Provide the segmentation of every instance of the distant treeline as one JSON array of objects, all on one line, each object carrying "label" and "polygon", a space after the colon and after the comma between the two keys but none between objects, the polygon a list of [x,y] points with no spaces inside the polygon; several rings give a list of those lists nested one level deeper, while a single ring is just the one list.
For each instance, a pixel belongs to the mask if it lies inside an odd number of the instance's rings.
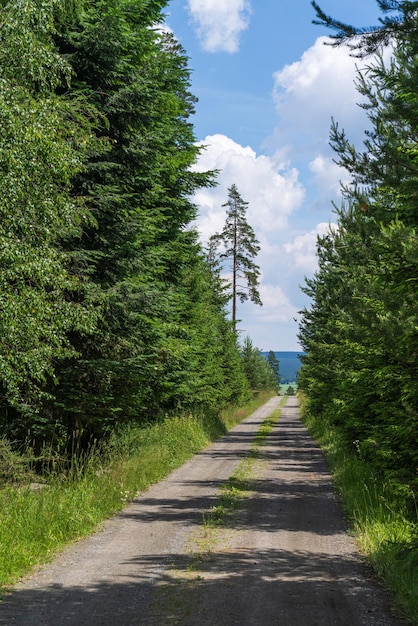
[{"label": "distant treeline", "polygon": [[[281,379],[281,384],[286,384],[296,382],[297,376],[298,371],[301,366],[300,356],[304,353],[302,352],[294,352],[290,351],[276,352],[275,350],[274,354],[279,362],[279,368]],[[261,352],[261,354],[267,358],[269,352]]]}]

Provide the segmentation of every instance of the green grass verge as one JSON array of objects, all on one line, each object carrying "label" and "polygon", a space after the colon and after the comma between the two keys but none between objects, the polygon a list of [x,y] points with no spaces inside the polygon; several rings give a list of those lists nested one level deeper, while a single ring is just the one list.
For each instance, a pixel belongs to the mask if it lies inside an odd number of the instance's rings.
[{"label": "green grass verge", "polygon": [[159,481],[173,470],[266,402],[275,393],[261,392],[251,403],[235,411],[229,411],[222,415],[212,415],[171,417],[145,428],[127,427],[115,435],[104,451],[92,455],[73,471],[65,480],[54,477],[42,488],[36,491],[28,487],[9,485],[0,490],[0,589],[10,586],[35,566],[46,562],[69,542],[91,534],[101,522],[119,510],[140,491]]},{"label": "green grass verge", "polygon": [[413,624],[418,625],[418,512],[412,515],[405,502],[411,499],[411,494],[405,494],[405,498],[389,484],[381,480],[362,459],[346,449],[339,433],[323,420],[316,419],[305,410],[303,396],[301,396],[302,417],[305,424],[324,451],[344,508],[351,524],[352,530],[360,549],[372,565],[387,589],[393,593],[396,602],[402,614]]}]

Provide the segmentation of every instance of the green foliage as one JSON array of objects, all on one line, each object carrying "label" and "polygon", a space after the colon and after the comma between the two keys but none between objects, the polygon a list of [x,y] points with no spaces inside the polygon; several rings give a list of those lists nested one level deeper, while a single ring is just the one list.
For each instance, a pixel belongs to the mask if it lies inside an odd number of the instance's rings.
[{"label": "green foliage", "polygon": [[55,456],[79,454],[98,439],[107,438],[120,423],[154,419],[163,414],[182,410],[224,407],[245,400],[249,392],[233,327],[227,319],[221,279],[211,274],[191,225],[197,211],[190,199],[198,188],[213,184],[213,174],[192,172],[199,152],[190,120],[194,107],[186,54],[172,36],[158,29],[166,2],[142,0],[23,0],[19,3],[1,2],[0,100],[2,135],[0,142],[1,191],[0,262],[0,296],[2,307],[0,354],[0,377],[4,391],[0,403],[0,432],[19,443],[27,439],[38,455],[43,445],[52,446]]},{"label": "green foliage", "polygon": [[[72,270],[69,254],[62,249],[61,241],[79,232],[89,215],[83,203],[71,194],[72,178],[84,168],[85,160],[80,146],[93,146],[91,132],[95,122],[92,110],[79,100],[75,104],[66,98],[57,98],[50,90],[57,82],[62,73],[69,73],[69,66],[52,50],[53,17],[57,2],[5,3],[2,12],[3,25],[0,34],[0,122],[2,129],[0,148],[0,293],[1,309],[0,376],[3,390],[0,404],[3,408],[0,425],[9,424],[9,403],[27,415],[34,415],[38,409],[45,381],[54,376],[54,359],[75,355],[75,351],[67,336],[75,330],[83,336],[94,328],[96,314],[89,303],[89,290],[81,275]],[[67,295],[72,292],[79,294],[76,301],[70,302]]]},{"label": "green foliage", "polygon": [[9,441],[4,438],[0,438],[0,489],[4,485],[11,482],[18,483],[26,483],[33,479],[33,473],[31,469],[31,463],[33,460],[33,456],[27,453],[23,455],[13,450],[13,448]]},{"label": "green foliage", "polygon": [[416,55],[418,34],[414,25],[406,22],[397,36],[397,43],[392,60],[386,66],[379,56],[358,82],[359,91],[364,97],[372,129],[368,132],[363,151],[359,152],[349,143],[344,133],[334,123],[330,137],[340,162],[352,175],[352,185],[344,190],[346,202],[337,213],[339,225],[318,241],[319,270],[314,278],[307,281],[305,291],[312,299],[312,306],[304,311],[300,334],[305,351],[299,384],[308,394],[310,411],[338,427],[348,445],[399,489],[408,484],[405,492],[417,491],[418,375],[418,355],[417,226],[416,202],[418,173],[416,149],[417,66]]},{"label": "green foliage", "polygon": [[241,354],[245,373],[251,389],[253,390],[264,389],[273,389],[278,390],[275,374],[271,366],[261,353],[259,349],[253,345],[251,339],[247,336],[243,342]]},{"label": "green foliage", "polygon": [[[200,186],[212,183],[209,175],[192,173],[191,167],[199,155],[190,121],[195,99],[189,92],[189,72],[184,52],[171,36],[156,29],[165,2],[97,1],[91,0],[81,14],[61,32],[58,41],[60,49],[71,61],[76,76],[72,87],[99,110],[107,124],[97,132],[107,138],[112,149],[90,159],[86,172],[76,178],[75,187],[85,196],[97,218],[96,224],[84,231],[79,247],[79,258],[88,264],[90,277],[98,288],[97,297],[103,308],[102,324],[90,342],[78,337],[73,338],[82,357],[76,364],[71,360],[60,367],[61,386],[56,391],[56,404],[66,417],[68,432],[83,430],[85,436],[102,436],[122,420],[147,418],[165,411],[183,409],[188,406],[241,396],[228,388],[220,362],[227,370],[221,350],[230,345],[221,302],[211,301],[195,233],[186,228],[195,217],[196,209],[190,200],[191,193]],[[207,368],[203,355],[206,348],[216,356]],[[207,304],[211,314],[204,318],[203,309]],[[216,341],[210,345],[212,330]]]},{"label": "green foliage", "polygon": [[334,45],[347,45],[360,56],[373,54],[382,46],[386,46],[407,34],[416,27],[416,12],[418,8],[418,2],[407,0],[376,0],[378,6],[384,15],[379,20],[380,24],[374,27],[360,28],[342,22],[327,15],[314,0],[311,3],[315,10],[317,18],[313,23],[326,26],[336,33],[330,36],[334,39]]},{"label": "green foliage", "polygon": [[280,372],[280,365],[278,360],[274,351],[269,351],[267,358],[267,361],[273,373],[277,391],[280,392],[281,377]]},{"label": "green foliage", "polygon": [[213,257],[215,247],[220,244],[224,245],[224,250],[220,255],[221,262],[227,259],[231,262],[232,283],[231,287],[232,301],[232,319],[235,326],[236,322],[236,307],[237,299],[243,302],[249,299],[256,304],[262,305],[258,289],[260,273],[259,267],[255,264],[253,259],[257,256],[260,248],[253,229],[246,220],[246,214],[248,203],[242,199],[235,184],[228,189],[228,201],[222,206],[227,207],[227,214],[225,224],[221,233],[217,233],[211,237],[210,246]]}]

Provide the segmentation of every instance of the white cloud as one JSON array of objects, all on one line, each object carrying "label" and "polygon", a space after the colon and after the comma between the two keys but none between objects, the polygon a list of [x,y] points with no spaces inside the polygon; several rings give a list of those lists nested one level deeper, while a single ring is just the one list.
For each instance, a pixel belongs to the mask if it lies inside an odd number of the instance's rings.
[{"label": "white cloud", "polygon": [[221,206],[228,200],[228,189],[232,184],[236,185],[243,200],[249,203],[247,214],[248,221],[254,229],[258,239],[284,230],[287,226],[289,215],[303,204],[304,190],[298,179],[298,170],[287,168],[275,158],[262,155],[258,156],[252,148],[242,146],[224,135],[213,135],[208,137],[200,144],[205,146],[196,168],[200,171],[220,169],[217,188],[200,190],[195,196],[195,200],[200,209],[197,227],[204,242],[212,234],[222,229],[225,220],[226,208]]},{"label": "white cloud", "polygon": [[248,335],[254,340],[254,344],[261,350],[300,350],[296,339],[297,329],[298,308],[291,303],[288,296],[280,286],[273,284],[263,284],[260,288],[260,295],[264,306],[260,307],[248,302],[238,305],[238,317],[243,320],[238,326],[241,339]]},{"label": "white cloud", "polygon": [[309,164],[309,169],[313,174],[318,185],[325,190],[329,191],[333,194],[337,194],[339,192],[342,179],[341,175],[344,173],[338,165],[329,157],[320,154],[313,159]]},{"label": "white cloud", "polygon": [[[364,65],[364,61],[350,57],[347,47],[334,48],[326,44],[327,38],[321,37],[304,53],[299,61],[285,67],[274,74],[274,97],[280,125],[276,130],[276,138],[288,140],[288,129],[292,134],[292,140],[297,148],[304,151],[308,148],[314,158],[314,152],[328,152],[329,131],[332,117],[348,132],[348,136],[355,141],[362,137],[363,131],[367,126],[365,112],[356,104],[362,100],[355,87],[356,65]],[[296,132],[298,137],[295,142]]]},{"label": "white cloud", "polygon": [[208,52],[223,52],[234,53],[238,51],[239,45],[239,41],[241,33],[248,28],[251,9],[249,0],[188,0],[188,7],[193,21],[196,25],[197,33],[204,49]]},{"label": "white cloud", "polygon": [[343,168],[334,162],[331,156],[325,156],[319,153],[309,164],[309,169],[313,175],[313,181],[317,189],[317,198],[315,204],[319,206],[331,207],[331,203],[336,202],[338,206],[342,197],[341,190],[343,186],[348,186],[351,182],[349,173]]},{"label": "white cloud", "polygon": [[318,235],[323,235],[330,229],[331,223],[320,223],[312,230],[304,234],[296,236],[292,243],[285,243],[283,247],[285,252],[288,256],[287,261],[291,267],[302,270],[306,273],[311,274],[317,269],[316,245]]},{"label": "white cloud", "polygon": [[278,323],[289,322],[296,316],[297,312],[296,308],[292,305],[283,289],[279,285],[265,284],[260,285],[260,296],[263,303],[263,307],[257,307],[253,314],[254,314],[259,324],[275,322]]}]

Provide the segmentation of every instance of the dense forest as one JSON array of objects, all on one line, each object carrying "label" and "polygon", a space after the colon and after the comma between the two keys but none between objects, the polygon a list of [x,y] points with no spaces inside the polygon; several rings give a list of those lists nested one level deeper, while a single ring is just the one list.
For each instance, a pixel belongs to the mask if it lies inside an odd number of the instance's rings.
[{"label": "dense forest", "polygon": [[[338,430],[344,436],[347,446],[409,501],[413,514],[418,486],[418,232],[417,198],[418,194],[418,62],[418,2],[394,2],[378,1],[383,13],[380,25],[374,29],[356,29],[325,15],[315,3],[319,21],[333,28],[336,46],[346,42],[367,67],[358,76],[359,103],[367,113],[369,124],[363,147],[354,146],[335,121],[331,129],[331,139],[336,161],[351,174],[351,184],[343,189],[343,205],[336,210],[338,224],[318,241],[319,268],[315,276],[307,281],[305,290],[313,302],[303,313],[300,338],[305,354],[299,381],[308,398],[310,412]],[[392,55],[382,54],[390,48]]]},{"label": "dense forest", "polygon": [[[18,446],[26,443],[38,454],[45,445],[58,454],[80,449],[108,435],[116,426],[130,421],[147,422],[165,414],[238,404],[249,397],[252,389],[245,368],[245,357],[227,312],[228,298],[218,273],[212,269],[191,225],[197,210],[191,199],[196,189],[216,184],[215,174],[191,171],[198,155],[192,122],[195,100],[190,91],[190,72],[185,52],[171,34],[162,28],[166,0],[22,0],[18,3],[2,0],[0,40],[0,123],[3,131],[0,141],[0,300],[1,304],[0,379],[0,435]],[[254,346],[252,357],[265,363]]]}]

